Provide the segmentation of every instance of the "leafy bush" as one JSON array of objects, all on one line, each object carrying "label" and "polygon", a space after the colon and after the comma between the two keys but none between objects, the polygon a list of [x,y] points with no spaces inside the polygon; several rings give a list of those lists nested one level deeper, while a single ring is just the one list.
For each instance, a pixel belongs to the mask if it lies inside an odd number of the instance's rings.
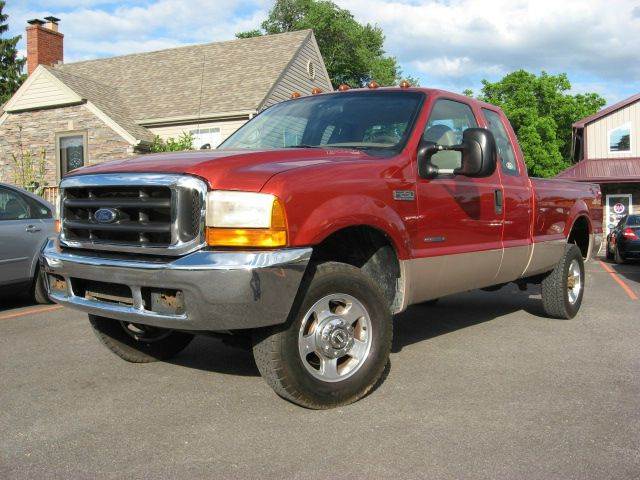
[{"label": "leafy bush", "polygon": [[43,147],[37,156],[33,154],[28,150],[21,150],[17,153],[11,153],[12,163],[13,184],[23,188],[36,194],[41,195],[46,183],[46,153]]},{"label": "leafy bush", "polygon": [[156,135],[150,149],[150,151],[154,153],[159,152],[170,152],[177,151],[192,150],[194,139],[192,133],[183,132],[177,139],[171,138],[164,140]]}]

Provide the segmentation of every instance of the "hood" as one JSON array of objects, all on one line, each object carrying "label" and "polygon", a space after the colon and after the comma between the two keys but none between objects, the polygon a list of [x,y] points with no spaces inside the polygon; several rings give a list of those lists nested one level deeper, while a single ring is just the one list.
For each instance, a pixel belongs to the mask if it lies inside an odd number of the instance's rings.
[{"label": "hood", "polygon": [[76,170],[71,175],[103,174],[109,173],[185,173],[201,177],[209,183],[210,188],[252,191],[259,191],[272,176],[288,170],[321,164],[359,160],[367,156],[364,152],[353,150],[295,149],[287,149],[256,151],[207,150],[199,151],[153,154],[102,163]]}]

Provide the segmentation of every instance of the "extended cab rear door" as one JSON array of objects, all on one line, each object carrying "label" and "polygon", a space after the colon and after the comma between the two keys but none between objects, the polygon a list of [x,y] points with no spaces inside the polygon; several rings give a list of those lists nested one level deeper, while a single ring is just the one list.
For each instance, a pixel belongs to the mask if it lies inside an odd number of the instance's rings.
[{"label": "extended cab rear door", "polygon": [[[413,261],[421,274],[412,294],[414,302],[461,291],[493,285],[502,259],[502,212],[496,208],[496,196],[501,194],[500,176],[498,171],[488,178],[472,178],[453,174],[453,169],[459,166],[460,158],[458,152],[444,151],[433,155],[432,162],[440,168],[440,174],[434,179],[417,178],[418,205],[420,216],[417,234],[414,242],[418,258]],[[433,101],[423,136],[424,141],[437,143],[441,145],[454,145],[460,143],[465,129],[479,126],[478,117],[469,104],[459,98],[438,97]]]},{"label": "extended cab rear door", "polygon": [[503,237],[503,256],[496,283],[512,281],[520,277],[526,268],[531,252],[531,221],[533,209],[533,198],[531,186],[521,152],[517,145],[516,136],[507,119],[499,109],[486,106],[481,109],[484,124],[494,135],[498,151],[498,165],[497,169],[500,175],[503,193],[503,214],[504,218]]}]

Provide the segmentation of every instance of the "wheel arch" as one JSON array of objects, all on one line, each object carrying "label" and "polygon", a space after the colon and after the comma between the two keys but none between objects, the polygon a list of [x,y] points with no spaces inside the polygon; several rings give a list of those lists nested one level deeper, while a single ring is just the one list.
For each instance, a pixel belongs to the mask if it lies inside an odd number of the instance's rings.
[{"label": "wheel arch", "polygon": [[402,279],[402,270],[401,261],[395,243],[389,234],[378,227],[367,224],[354,224],[335,229],[323,237],[313,248],[312,262],[336,261],[349,264],[359,268],[380,286],[391,312],[397,312],[402,304],[404,291]]},{"label": "wheel arch", "polygon": [[581,212],[574,218],[566,242],[576,244],[580,250],[584,259],[588,259],[592,254],[592,225],[589,217],[586,212]]}]

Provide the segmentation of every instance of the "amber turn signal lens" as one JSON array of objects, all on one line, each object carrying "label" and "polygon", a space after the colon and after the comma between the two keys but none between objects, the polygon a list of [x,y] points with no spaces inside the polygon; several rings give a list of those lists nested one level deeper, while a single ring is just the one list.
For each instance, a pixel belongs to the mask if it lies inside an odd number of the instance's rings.
[{"label": "amber turn signal lens", "polygon": [[410,82],[406,80],[402,80],[399,85],[401,89],[402,87],[403,89],[411,87],[411,86]]},{"label": "amber turn signal lens", "polygon": [[235,228],[207,227],[206,232],[206,241],[209,246],[226,247],[271,248],[286,246],[288,238],[286,218],[284,208],[278,199],[275,199],[272,206],[271,225],[269,228]]},{"label": "amber turn signal lens", "polygon": [[296,99],[302,96],[301,95],[299,92],[295,91],[291,94],[291,99]]},{"label": "amber turn signal lens", "polygon": [[254,248],[258,247],[267,248],[281,247],[286,246],[287,236],[287,231],[270,229],[238,229],[207,227],[207,244],[211,246],[226,247],[245,247]]},{"label": "amber turn signal lens", "polygon": [[56,219],[54,223],[54,229],[55,233],[60,233],[61,231],[61,221],[58,219]]},{"label": "amber turn signal lens", "polygon": [[315,95],[322,93],[322,89],[317,87],[314,87],[311,91],[312,94]]},{"label": "amber turn signal lens", "polygon": [[375,81],[371,81],[367,86],[369,87],[367,88],[374,89],[379,88],[379,84]]},{"label": "amber turn signal lens", "polygon": [[342,92],[350,89],[350,86],[347,84],[341,84],[340,86],[339,84],[338,91]]}]

